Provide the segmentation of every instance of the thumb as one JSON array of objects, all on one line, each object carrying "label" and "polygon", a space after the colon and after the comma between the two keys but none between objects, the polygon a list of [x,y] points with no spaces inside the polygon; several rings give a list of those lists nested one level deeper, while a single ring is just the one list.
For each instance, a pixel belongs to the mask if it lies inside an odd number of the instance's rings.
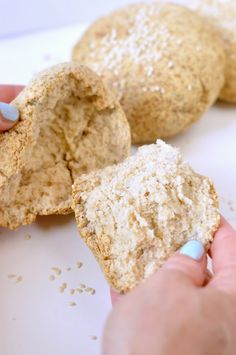
[{"label": "thumb", "polygon": [[185,282],[197,286],[203,286],[205,280],[207,275],[207,260],[206,253],[204,247],[201,242],[195,240],[191,240],[186,243],[183,247],[168,260],[163,265],[159,272],[159,276],[167,276],[167,273],[174,281],[178,282],[181,278],[181,282]]},{"label": "thumb", "polygon": [[[195,240],[191,240],[185,244],[182,248],[163,264],[163,266],[148,279],[143,283],[138,286],[138,288],[145,288],[149,285],[148,289],[151,289],[153,293],[155,288],[157,284],[157,280],[166,286],[171,285],[171,288],[175,284],[178,288],[181,281],[181,285],[185,284],[186,285],[203,286],[207,277],[209,278],[207,267],[207,260],[206,253],[204,247],[201,242]],[[123,295],[120,295],[114,291],[111,290],[111,300],[113,305],[119,300],[127,296]]]}]

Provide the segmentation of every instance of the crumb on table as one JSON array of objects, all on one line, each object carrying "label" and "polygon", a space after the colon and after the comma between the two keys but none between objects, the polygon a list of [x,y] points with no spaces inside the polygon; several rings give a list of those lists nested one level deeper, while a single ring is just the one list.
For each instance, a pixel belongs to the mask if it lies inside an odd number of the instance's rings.
[{"label": "crumb on table", "polygon": [[90,335],[90,339],[93,340],[97,340],[97,336],[93,335]]},{"label": "crumb on table", "polygon": [[63,293],[64,291],[67,287],[67,283],[63,283],[59,288],[59,292]]},{"label": "crumb on table", "polygon": [[51,269],[57,276],[61,275],[62,272],[60,268],[56,267],[52,267]]},{"label": "crumb on table", "polygon": [[25,240],[29,240],[33,237],[29,234],[26,234],[24,237]]},{"label": "crumb on table", "polygon": [[76,267],[80,269],[83,265],[84,264],[80,261],[77,261],[76,265],[78,266]]},{"label": "crumb on table", "polygon": [[20,275],[13,274],[9,274],[8,277],[10,279],[15,279],[15,283],[19,283],[23,281],[23,277]]},{"label": "crumb on table", "polygon": [[17,283],[19,283],[23,281],[23,277],[21,275],[17,277],[16,282]]},{"label": "crumb on table", "polygon": [[75,292],[75,289],[70,289],[70,293],[72,296]]},{"label": "crumb on table", "polygon": [[76,304],[75,302],[71,302],[70,301],[69,306],[73,307],[77,305]]}]

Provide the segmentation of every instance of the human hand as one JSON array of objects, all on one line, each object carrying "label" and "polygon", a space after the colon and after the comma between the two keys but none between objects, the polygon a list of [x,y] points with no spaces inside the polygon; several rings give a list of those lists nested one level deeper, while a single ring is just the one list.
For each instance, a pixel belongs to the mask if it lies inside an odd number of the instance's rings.
[{"label": "human hand", "polygon": [[160,270],[125,296],[120,296],[109,317],[105,329],[103,343],[103,355],[110,355],[217,355],[236,355],[236,231],[222,218],[220,227],[216,234],[210,250],[213,266],[213,276],[204,287],[207,270],[207,261],[205,252],[200,242],[187,243],[184,247],[165,263]]},{"label": "human hand", "polygon": [[0,85],[0,132],[2,132],[7,130],[11,128],[17,121],[19,117],[19,113],[17,109],[13,106],[9,104],[18,94],[23,88],[23,86],[9,85]]}]

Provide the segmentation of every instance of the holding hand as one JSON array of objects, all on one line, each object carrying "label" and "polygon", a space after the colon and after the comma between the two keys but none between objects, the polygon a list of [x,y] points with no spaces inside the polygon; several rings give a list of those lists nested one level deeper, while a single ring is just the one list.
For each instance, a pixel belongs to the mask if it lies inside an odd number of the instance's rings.
[{"label": "holding hand", "polygon": [[206,284],[207,274],[207,263],[206,254],[202,245],[196,241],[189,242],[169,260],[165,264],[159,271],[128,294],[120,297],[116,303],[107,323],[104,335],[104,355],[206,355],[235,355],[236,341],[236,232],[223,218],[210,250],[213,264],[214,275]]}]

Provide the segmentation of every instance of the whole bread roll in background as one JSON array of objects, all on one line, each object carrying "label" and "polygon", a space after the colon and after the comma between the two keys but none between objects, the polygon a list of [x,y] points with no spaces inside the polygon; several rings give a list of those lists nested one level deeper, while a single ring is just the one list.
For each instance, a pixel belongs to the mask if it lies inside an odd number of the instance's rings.
[{"label": "whole bread roll in background", "polygon": [[131,127],[132,143],[137,144],[154,142],[158,138],[165,138],[173,136],[184,130],[200,118],[207,109],[215,102],[224,83],[225,57],[222,41],[218,33],[208,21],[197,14],[182,6],[171,4],[161,4],[156,2],[129,5],[98,20],[91,25],[73,49],[72,59],[87,65],[101,76],[119,100],[124,109]]},{"label": "whole bread roll in background", "polygon": [[210,23],[218,30],[219,34],[222,39],[226,55],[225,78],[225,84],[222,89],[220,93],[219,98],[225,101],[230,102],[236,103],[236,0],[193,0],[195,1],[190,1],[188,5],[193,9],[197,11],[197,13],[205,17],[209,23]]}]

